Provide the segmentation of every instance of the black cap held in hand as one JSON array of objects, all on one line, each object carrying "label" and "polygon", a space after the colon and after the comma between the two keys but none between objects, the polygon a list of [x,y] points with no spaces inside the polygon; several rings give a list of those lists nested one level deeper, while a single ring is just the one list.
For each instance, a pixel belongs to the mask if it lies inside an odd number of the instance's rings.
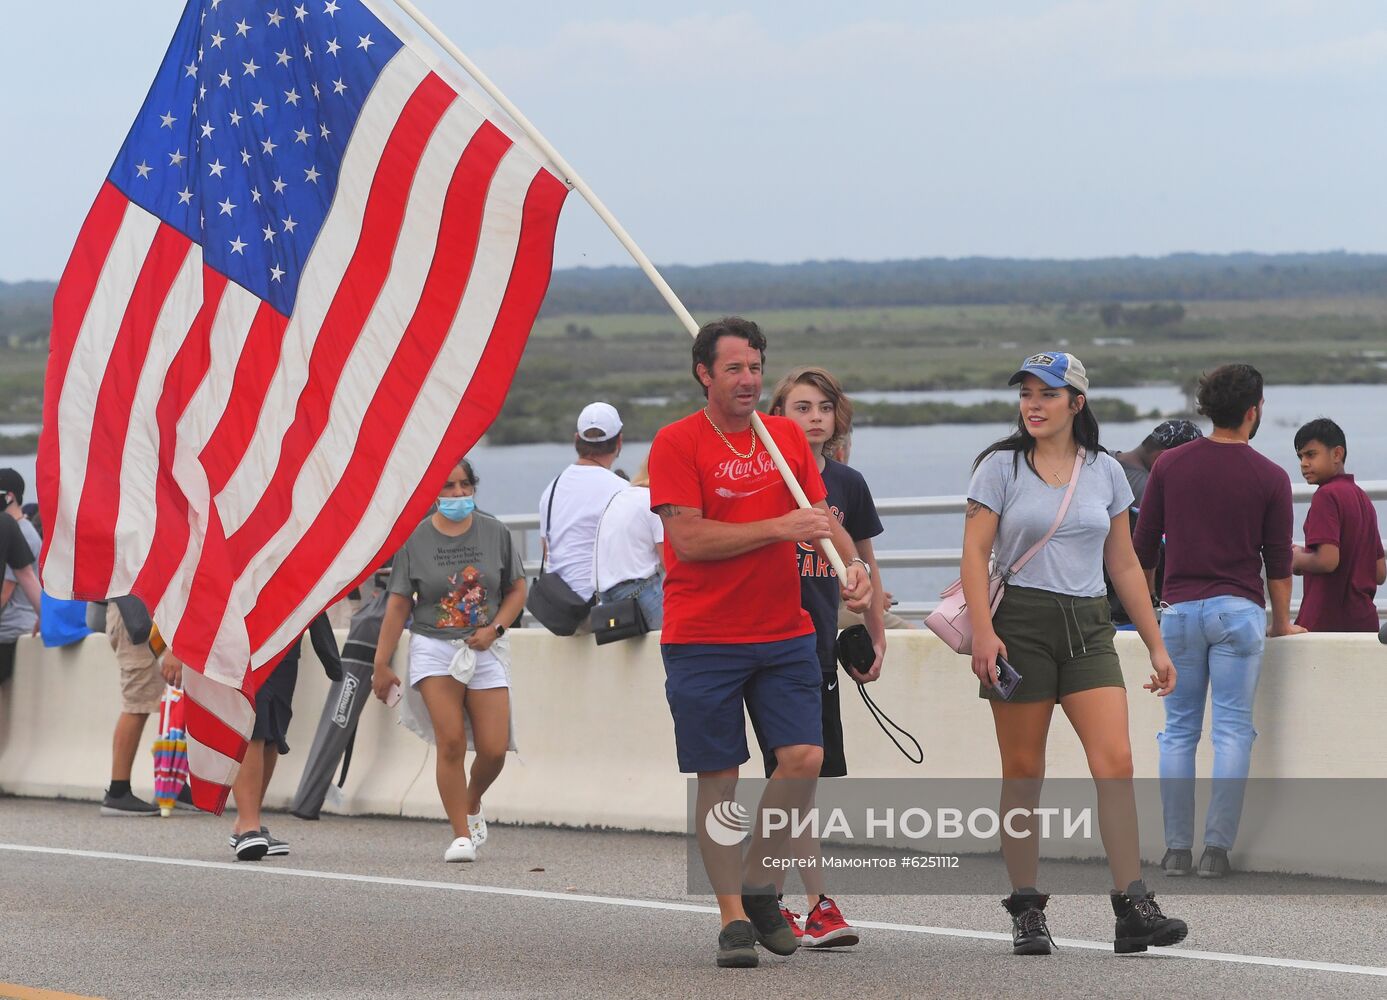
[{"label": "black cap held in hand", "polygon": [[875,661],[875,652],[870,635],[864,625],[858,624],[849,627],[840,632],[836,642],[836,658],[841,667],[863,673],[869,670]]}]

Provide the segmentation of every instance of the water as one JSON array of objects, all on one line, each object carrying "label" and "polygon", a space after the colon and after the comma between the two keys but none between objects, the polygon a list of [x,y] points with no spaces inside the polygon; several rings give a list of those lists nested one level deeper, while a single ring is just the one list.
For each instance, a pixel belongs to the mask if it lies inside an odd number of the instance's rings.
[{"label": "water", "polygon": [[[971,462],[981,449],[1010,430],[1001,424],[859,429],[854,435],[852,464],[862,472],[877,498],[961,494],[966,490]],[[1361,480],[1387,480],[1387,386],[1275,386],[1268,389],[1264,423],[1252,446],[1290,472],[1293,484],[1302,483],[1291,443],[1296,429],[1317,416],[1330,416],[1344,428],[1349,444],[1349,470]],[[482,508],[499,513],[534,513],[541,490],[574,456],[571,445],[558,443],[476,448],[472,454],[481,483],[478,494]],[[876,540],[877,549],[958,548],[961,544],[962,516],[886,518],[884,535]],[[890,570],[886,586],[906,602],[930,601],[956,573],[950,569]],[[1015,398],[1012,391],[975,390],[955,392],[861,393],[858,398],[897,401],[934,400],[964,403]],[[1174,386],[1150,386],[1112,392],[1144,411],[1172,412],[1185,406],[1182,392]],[[1103,425],[1103,444],[1113,451],[1137,446],[1157,421],[1146,419],[1136,423]],[[0,466],[15,466],[30,485],[26,501],[33,499],[34,456],[0,457]],[[617,466],[633,473],[648,451],[648,442],[631,443],[619,458]],[[32,426],[0,425],[0,433],[32,432]],[[1377,502],[1379,520],[1387,526],[1387,503]],[[1302,503],[1296,510],[1297,536],[1306,511]]]}]

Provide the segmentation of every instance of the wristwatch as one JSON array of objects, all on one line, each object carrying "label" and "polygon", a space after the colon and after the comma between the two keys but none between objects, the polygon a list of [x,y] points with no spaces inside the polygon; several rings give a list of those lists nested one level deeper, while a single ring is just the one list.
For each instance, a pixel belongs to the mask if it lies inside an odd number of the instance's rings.
[{"label": "wristwatch", "polygon": [[501,625],[498,623],[493,623],[493,627],[499,639],[506,631],[506,626]]},{"label": "wristwatch", "polygon": [[849,563],[857,563],[861,565],[870,579],[871,577],[871,567],[864,559],[859,556],[852,559]]}]

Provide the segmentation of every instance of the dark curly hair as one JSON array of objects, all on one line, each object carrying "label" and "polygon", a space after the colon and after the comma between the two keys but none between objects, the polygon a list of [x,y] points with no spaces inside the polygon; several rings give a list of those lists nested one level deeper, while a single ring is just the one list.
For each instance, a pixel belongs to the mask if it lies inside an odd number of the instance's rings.
[{"label": "dark curly hair", "polygon": [[764,366],[767,343],[766,338],[755,322],[734,316],[729,316],[706,324],[699,330],[694,340],[692,350],[692,373],[707,397],[707,389],[698,377],[698,369],[701,364],[711,373],[715,362],[718,340],[725,336],[733,336],[746,341],[754,349],[758,350]]},{"label": "dark curly hair", "polygon": [[1262,374],[1252,365],[1237,363],[1222,366],[1200,377],[1197,394],[1198,412],[1211,420],[1215,427],[1230,430],[1239,428],[1248,410],[1258,405],[1263,399],[1264,382]]},{"label": "dark curly hair", "polygon": [[1307,423],[1298,430],[1294,438],[1294,447],[1297,454],[1312,441],[1317,441],[1330,450],[1338,446],[1344,450],[1344,457],[1347,458],[1347,447],[1345,434],[1339,425],[1329,418],[1321,417]]}]

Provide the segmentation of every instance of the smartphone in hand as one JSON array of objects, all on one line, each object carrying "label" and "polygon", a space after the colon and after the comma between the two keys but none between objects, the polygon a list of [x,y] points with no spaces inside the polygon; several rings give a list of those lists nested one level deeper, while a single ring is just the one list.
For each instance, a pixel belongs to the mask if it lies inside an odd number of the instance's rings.
[{"label": "smartphone in hand", "polygon": [[1021,680],[1021,676],[1007,660],[999,655],[996,662],[998,669],[998,680],[993,689],[999,698],[1008,701],[1015,691]]}]

